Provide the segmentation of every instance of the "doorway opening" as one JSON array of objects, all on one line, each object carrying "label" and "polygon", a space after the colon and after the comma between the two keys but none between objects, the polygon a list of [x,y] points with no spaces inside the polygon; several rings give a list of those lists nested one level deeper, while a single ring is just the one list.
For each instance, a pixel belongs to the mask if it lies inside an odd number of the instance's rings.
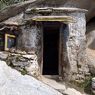
[{"label": "doorway opening", "polygon": [[44,22],[43,35],[43,75],[59,75],[59,41],[60,27],[60,23],[58,22]]}]

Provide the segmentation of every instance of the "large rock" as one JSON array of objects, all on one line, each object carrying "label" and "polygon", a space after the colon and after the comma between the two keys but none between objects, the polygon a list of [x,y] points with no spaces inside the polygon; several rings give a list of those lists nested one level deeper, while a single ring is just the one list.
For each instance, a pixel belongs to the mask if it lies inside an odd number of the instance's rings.
[{"label": "large rock", "polygon": [[93,78],[92,79],[92,88],[91,89],[93,94],[95,95],[95,77]]},{"label": "large rock", "polygon": [[72,88],[68,88],[64,93],[67,95],[85,95],[87,94],[82,94],[74,89]]},{"label": "large rock", "polygon": [[8,67],[4,61],[0,61],[0,95],[63,95],[52,88],[46,85],[32,77],[27,75],[24,76],[19,73],[19,72],[15,70],[10,68],[11,67]]},{"label": "large rock", "polygon": [[0,52],[0,59],[2,60],[6,60],[8,56],[8,53],[2,52]]}]

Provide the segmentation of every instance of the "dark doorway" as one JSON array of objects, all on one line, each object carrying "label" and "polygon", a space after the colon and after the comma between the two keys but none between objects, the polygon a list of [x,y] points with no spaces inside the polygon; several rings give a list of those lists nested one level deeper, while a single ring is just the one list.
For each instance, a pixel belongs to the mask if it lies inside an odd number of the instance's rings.
[{"label": "dark doorway", "polygon": [[59,69],[58,71],[59,67],[59,38],[60,24],[57,22],[44,22],[44,27],[43,31],[44,29],[43,34],[43,75],[58,75],[59,73]]}]

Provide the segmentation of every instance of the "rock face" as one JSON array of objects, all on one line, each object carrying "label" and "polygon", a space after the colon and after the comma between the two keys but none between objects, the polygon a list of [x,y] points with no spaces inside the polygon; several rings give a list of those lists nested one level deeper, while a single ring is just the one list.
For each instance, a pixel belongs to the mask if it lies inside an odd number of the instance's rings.
[{"label": "rock face", "polygon": [[0,52],[0,59],[2,60],[6,60],[8,56],[8,53]]},{"label": "rock face", "polygon": [[46,85],[39,81],[34,78],[27,75],[24,76],[20,74],[20,73],[15,70],[14,70],[7,66],[5,62],[4,61],[0,61],[0,95],[63,95],[52,88]]},{"label": "rock face", "polygon": [[[90,75],[88,66],[87,62],[86,49],[86,39],[85,35],[86,29],[85,30],[86,26],[85,16],[84,12],[80,11],[76,11],[78,12],[71,12],[67,14],[60,13],[60,15],[67,15],[73,17],[76,21],[76,23],[71,23],[67,25],[67,29],[68,28],[66,32],[67,34],[64,33],[63,36],[64,43],[63,43],[65,47],[65,52],[63,49],[62,54],[63,52],[62,59],[63,63],[61,62],[63,67],[61,68],[63,72],[62,75],[62,77],[68,77],[68,79],[79,81],[81,80],[85,80],[85,76],[86,76]],[[39,72],[38,69],[38,64],[39,62],[40,63],[39,66],[43,61],[41,57],[43,53],[41,52],[43,52],[42,48],[43,46],[42,41],[41,43],[43,37],[41,33],[42,33],[42,26],[41,28],[40,23],[36,23],[32,22],[32,23],[28,25],[28,24],[24,26],[21,26],[21,29],[22,31],[18,38],[18,43],[17,47],[23,49],[25,48],[26,51],[31,51],[31,50],[35,51],[38,58],[38,63],[37,63],[37,59],[34,63],[30,58],[32,56],[28,55],[22,56],[18,56],[20,57],[18,61],[18,57],[13,57],[11,61],[12,65],[16,67],[16,69],[19,69],[19,67],[23,69],[23,68],[27,70],[31,76],[33,73],[35,76],[35,72]],[[84,6],[84,3],[83,6],[81,4],[85,2],[85,1],[81,3],[80,1],[78,0],[77,1],[71,0],[64,0],[65,2],[62,2],[62,5],[61,2],[62,0],[58,1],[60,4],[58,5],[57,0],[52,0],[53,2],[50,1],[45,3],[38,4],[39,6],[44,5],[46,5],[43,7],[48,7],[46,6],[52,7],[56,6],[57,7],[76,7],[89,9],[90,8]],[[53,15],[59,15],[59,12],[58,14],[54,13],[50,14]],[[29,16],[23,15],[24,19],[28,17]],[[34,16],[36,15],[32,13],[30,17]],[[35,14],[38,15],[38,16],[43,14]],[[88,5],[88,6],[93,4],[92,3]],[[55,1],[55,5],[53,4]],[[31,63],[33,63],[32,66]],[[37,4],[36,6],[38,7]],[[80,3],[78,3],[79,1]],[[64,32],[63,30],[62,32]],[[27,58],[25,57],[27,56]],[[88,1],[89,3],[89,0]],[[67,64],[64,64],[65,63]]]},{"label": "rock face", "polygon": [[[4,9],[5,10],[0,11],[0,21],[2,21],[12,16],[18,15],[16,14],[23,12],[21,11],[25,10],[26,6],[27,7],[30,3],[33,8],[34,3],[37,4],[35,3],[39,2],[44,5],[49,4],[47,5],[53,6],[51,5],[57,6],[55,5],[59,6],[60,3],[62,7],[63,6],[74,7],[83,8],[89,10],[88,14],[87,12],[87,17],[88,19],[86,20],[89,20],[93,17],[95,16],[94,9],[95,11],[94,7],[95,9],[95,1],[93,0],[81,0],[83,1],[77,0],[51,0],[53,1],[49,0],[48,1],[44,0],[32,0],[31,2],[31,0],[20,4],[13,5]],[[5,15],[8,13],[10,15]],[[41,2],[42,1],[44,2]]]}]

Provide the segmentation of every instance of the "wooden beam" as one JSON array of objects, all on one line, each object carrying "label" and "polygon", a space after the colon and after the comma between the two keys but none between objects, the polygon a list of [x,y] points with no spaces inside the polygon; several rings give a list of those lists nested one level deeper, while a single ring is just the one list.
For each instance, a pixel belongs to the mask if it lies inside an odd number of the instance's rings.
[{"label": "wooden beam", "polygon": [[75,22],[74,18],[73,18],[69,16],[35,16],[31,18],[31,20],[36,21],[53,21],[66,22]]},{"label": "wooden beam", "polygon": [[45,13],[43,12],[48,13],[52,12],[52,9],[51,8],[30,8],[25,11],[26,14],[37,13]]},{"label": "wooden beam", "polygon": [[64,7],[57,7],[59,8],[55,7],[56,8],[50,7],[45,7],[41,8],[31,8],[26,10],[26,13],[30,13],[37,12],[35,13],[43,12],[41,13],[48,12],[54,12],[52,11],[59,12],[77,12],[75,11],[80,12],[87,12],[87,10],[85,9],[76,8]]},{"label": "wooden beam", "polygon": [[67,7],[60,7],[58,8],[53,8],[54,11],[62,11],[66,12],[64,11],[69,12],[77,12],[75,11],[80,12],[87,12],[89,10],[79,8],[75,8]]}]

